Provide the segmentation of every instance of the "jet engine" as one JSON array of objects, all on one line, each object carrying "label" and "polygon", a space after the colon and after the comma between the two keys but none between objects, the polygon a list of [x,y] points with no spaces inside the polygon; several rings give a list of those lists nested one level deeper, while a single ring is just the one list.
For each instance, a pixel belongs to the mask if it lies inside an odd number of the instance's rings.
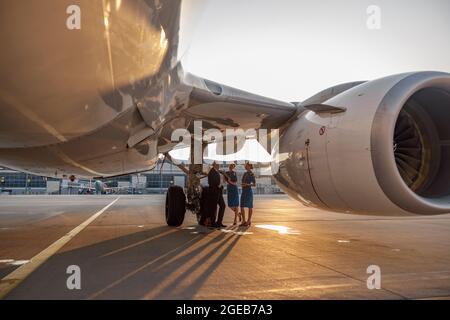
[{"label": "jet engine", "polygon": [[419,72],[391,76],[372,81],[346,84],[328,89],[298,105],[298,114],[283,129],[275,152],[278,162],[278,170],[275,177],[282,189],[296,199],[307,205],[340,212],[389,215],[400,215],[415,214],[426,215],[450,213],[450,74],[437,72]]}]

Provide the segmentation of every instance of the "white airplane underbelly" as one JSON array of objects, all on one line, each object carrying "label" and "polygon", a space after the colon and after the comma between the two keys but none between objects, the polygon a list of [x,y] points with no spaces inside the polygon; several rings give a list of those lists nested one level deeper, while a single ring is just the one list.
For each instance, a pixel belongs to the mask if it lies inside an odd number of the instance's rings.
[{"label": "white airplane underbelly", "polygon": [[72,175],[89,178],[114,176],[127,173],[145,171],[153,168],[158,160],[157,139],[147,139],[134,148],[128,148],[127,144],[130,134],[127,124],[133,121],[134,117],[139,117],[138,112],[135,108],[127,112],[95,132],[67,142],[37,147],[0,149],[0,157],[2,165],[15,169],[21,170],[40,175],[59,178]]},{"label": "white airplane underbelly", "polygon": [[171,84],[178,75],[177,53],[180,9],[181,1],[149,1],[83,0],[75,2],[80,10],[80,29],[67,28],[74,12],[70,11],[73,1],[33,0],[25,1],[5,0],[0,3],[0,39],[2,46],[0,53],[0,165],[41,175],[59,177],[73,174],[85,177],[103,177],[151,169],[157,159],[157,136],[151,137],[133,148],[129,148],[129,142],[143,127],[146,132],[154,132],[161,127],[172,108],[177,93]]},{"label": "white airplane underbelly", "polygon": [[160,1],[160,6],[156,6],[155,1],[80,0],[76,2],[80,9],[80,29],[69,29],[67,24],[73,13],[67,10],[74,2],[69,0],[34,0],[24,1],[6,0],[0,2],[0,39],[2,46],[0,53],[1,68],[0,79],[0,148],[18,148],[44,146],[70,141],[99,129],[136,104],[142,97],[157,99],[164,87],[160,80],[172,67],[172,56],[176,54],[176,40],[178,29],[179,1]]}]

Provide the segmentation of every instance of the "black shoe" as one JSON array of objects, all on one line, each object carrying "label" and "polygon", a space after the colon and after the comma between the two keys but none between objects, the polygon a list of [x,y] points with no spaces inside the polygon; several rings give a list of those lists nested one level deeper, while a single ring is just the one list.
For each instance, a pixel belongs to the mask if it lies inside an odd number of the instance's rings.
[{"label": "black shoe", "polygon": [[210,227],[215,229],[219,227],[220,226],[216,223],[212,223]]},{"label": "black shoe", "polygon": [[226,228],[227,226],[221,223],[217,224],[216,223],[216,228]]}]

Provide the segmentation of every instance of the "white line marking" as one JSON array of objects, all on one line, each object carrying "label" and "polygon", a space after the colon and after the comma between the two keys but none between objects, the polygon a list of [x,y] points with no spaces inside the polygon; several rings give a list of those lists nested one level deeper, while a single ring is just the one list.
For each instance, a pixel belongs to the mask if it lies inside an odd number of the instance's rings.
[{"label": "white line marking", "polygon": [[11,263],[15,261],[14,259],[2,259],[4,260],[0,260],[0,264],[7,264]]},{"label": "white line marking", "polygon": [[13,261],[7,264],[14,266],[19,266],[29,263],[29,260],[16,260],[18,261]]},{"label": "white line marking", "polygon": [[315,285],[299,287],[289,288],[278,288],[270,289],[255,291],[249,291],[242,293],[244,294],[248,294],[267,293],[275,293],[279,292],[284,293],[282,292],[299,291],[320,290],[332,289],[336,288],[351,287],[356,285],[354,284],[331,284],[329,285]]},{"label": "white line marking", "polygon": [[0,299],[2,299],[13,289],[28,276],[33,272],[66,244],[85,228],[114,204],[118,201],[120,196],[75,228],[58,240],[32,258],[29,263],[23,265],[15,270],[4,278],[0,280]]}]

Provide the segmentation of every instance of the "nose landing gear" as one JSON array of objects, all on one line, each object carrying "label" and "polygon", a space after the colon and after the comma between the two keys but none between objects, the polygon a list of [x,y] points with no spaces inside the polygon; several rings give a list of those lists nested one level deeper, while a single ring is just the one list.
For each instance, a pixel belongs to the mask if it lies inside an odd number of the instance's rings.
[{"label": "nose landing gear", "polygon": [[[203,172],[203,168],[202,164],[190,164],[187,169],[184,165],[177,165],[187,176],[187,189],[185,195],[183,187],[177,186],[170,186],[166,195],[166,202],[165,211],[166,221],[169,226],[176,227],[180,226],[183,223],[186,211],[188,210],[195,214],[199,223],[201,219],[202,202],[202,195],[203,191],[199,180],[206,176]],[[167,153],[166,158],[172,160],[170,156]]]},{"label": "nose landing gear", "polygon": [[165,211],[166,222],[168,226],[177,227],[183,223],[185,215],[186,209],[186,199],[183,188],[179,186],[170,186],[167,192],[166,198]]}]

